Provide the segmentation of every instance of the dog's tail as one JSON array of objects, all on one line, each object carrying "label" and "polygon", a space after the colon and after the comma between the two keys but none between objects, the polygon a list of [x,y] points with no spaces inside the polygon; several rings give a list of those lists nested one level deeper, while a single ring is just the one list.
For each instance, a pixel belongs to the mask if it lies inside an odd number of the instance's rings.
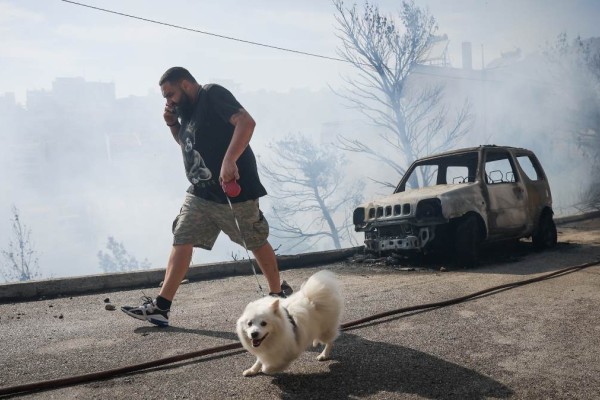
[{"label": "dog's tail", "polygon": [[339,282],[333,272],[327,270],[323,270],[316,273],[309,278],[301,288],[307,298],[316,306],[323,305],[327,306],[332,301],[342,302],[341,298],[341,290]]}]

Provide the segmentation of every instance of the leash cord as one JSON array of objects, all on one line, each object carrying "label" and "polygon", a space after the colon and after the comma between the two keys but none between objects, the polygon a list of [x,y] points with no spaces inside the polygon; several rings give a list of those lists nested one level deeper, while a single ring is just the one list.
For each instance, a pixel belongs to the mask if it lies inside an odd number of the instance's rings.
[{"label": "leash cord", "polygon": [[229,197],[226,193],[225,196],[232,212],[233,217],[236,225],[241,237],[243,246],[245,250],[254,275],[256,279],[260,294],[264,297],[264,292],[259,280],[258,275],[256,271],[255,266],[251,259],[242,230],[241,229],[236,215]]}]

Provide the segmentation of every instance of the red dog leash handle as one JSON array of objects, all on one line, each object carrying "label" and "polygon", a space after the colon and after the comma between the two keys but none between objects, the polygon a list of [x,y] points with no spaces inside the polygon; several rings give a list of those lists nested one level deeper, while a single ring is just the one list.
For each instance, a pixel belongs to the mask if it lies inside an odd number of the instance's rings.
[{"label": "red dog leash handle", "polygon": [[241,188],[237,181],[235,179],[228,182],[223,182],[221,186],[223,190],[228,197],[237,197],[241,192]]}]

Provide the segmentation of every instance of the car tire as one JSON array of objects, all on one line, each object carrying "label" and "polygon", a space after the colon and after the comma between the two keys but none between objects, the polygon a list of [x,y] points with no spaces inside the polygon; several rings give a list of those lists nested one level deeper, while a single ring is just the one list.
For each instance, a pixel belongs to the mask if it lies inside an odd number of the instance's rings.
[{"label": "car tire", "polygon": [[476,266],[479,260],[480,251],[482,239],[478,221],[475,215],[470,215],[458,223],[455,233],[455,261],[457,266],[465,268],[470,268]]},{"label": "car tire", "polygon": [[536,250],[542,250],[554,247],[557,243],[557,231],[555,223],[551,212],[544,212],[540,217],[539,223],[537,228],[532,237],[532,241],[533,245]]}]

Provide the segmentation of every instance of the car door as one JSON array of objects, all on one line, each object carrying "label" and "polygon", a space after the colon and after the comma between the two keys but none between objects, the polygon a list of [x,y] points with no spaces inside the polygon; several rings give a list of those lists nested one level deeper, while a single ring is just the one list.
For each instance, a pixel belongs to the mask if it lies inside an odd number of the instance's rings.
[{"label": "car door", "polygon": [[534,154],[524,150],[520,150],[513,154],[521,174],[527,191],[528,201],[528,231],[532,233],[541,214],[542,210],[546,207],[552,207],[552,200],[549,185],[545,174],[538,160]]},{"label": "car door", "polygon": [[488,220],[490,239],[500,239],[518,236],[527,229],[527,192],[509,151],[502,149],[488,149],[484,154],[484,183],[488,212]]}]

